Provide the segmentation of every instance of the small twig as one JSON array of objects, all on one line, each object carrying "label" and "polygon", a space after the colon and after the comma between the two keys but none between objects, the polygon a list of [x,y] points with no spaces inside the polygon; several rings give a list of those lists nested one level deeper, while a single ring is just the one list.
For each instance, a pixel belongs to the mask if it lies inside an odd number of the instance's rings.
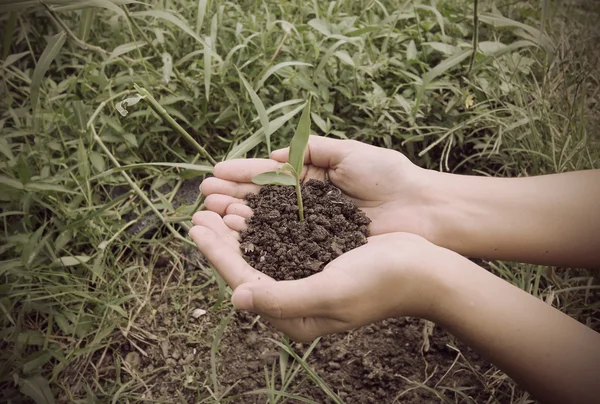
[{"label": "small twig", "polygon": [[134,86],[138,93],[146,99],[161,118],[165,120],[170,126],[178,132],[193,146],[203,155],[204,155],[213,166],[217,164],[216,160],[212,156],[180,125],[175,121],[152,95],[149,91],[135,84]]},{"label": "small twig", "polygon": [[472,45],[473,49],[473,53],[472,53],[467,74],[468,77],[472,70],[477,53],[478,43],[479,26],[478,19],[478,0],[474,0],[474,9],[473,16],[474,28]]}]

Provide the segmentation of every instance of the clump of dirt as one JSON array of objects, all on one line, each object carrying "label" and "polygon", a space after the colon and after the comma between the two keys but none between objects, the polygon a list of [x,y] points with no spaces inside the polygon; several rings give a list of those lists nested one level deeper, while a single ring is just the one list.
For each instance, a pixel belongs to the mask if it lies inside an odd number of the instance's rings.
[{"label": "clump of dirt", "polygon": [[263,187],[258,194],[250,194],[246,196],[246,201],[253,211],[253,216],[248,222],[248,229],[241,233],[241,250],[247,262],[256,269],[277,280],[291,280],[303,278],[322,270],[327,264],[342,254],[367,243],[369,218],[350,200],[343,195],[341,191],[330,183],[309,179],[302,187],[305,222],[299,221],[295,188],[271,185]]}]

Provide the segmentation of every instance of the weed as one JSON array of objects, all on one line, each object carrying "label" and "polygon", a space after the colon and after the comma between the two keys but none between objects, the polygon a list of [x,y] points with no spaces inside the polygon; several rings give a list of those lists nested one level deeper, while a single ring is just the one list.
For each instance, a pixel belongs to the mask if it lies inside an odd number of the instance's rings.
[{"label": "weed", "polygon": [[[295,129],[291,122],[305,108],[304,99],[311,97],[310,116],[317,134],[364,142],[401,151],[421,167],[458,173],[498,176],[524,176],[598,167],[600,148],[597,132],[600,78],[597,50],[597,10],[583,1],[563,5],[547,2],[478,2],[477,13],[471,0],[306,2],[198,0],[135,2],[126,0],[56,1],[1,0],[0,5],[1,58],[0,69],[0,386],[2,400],[18,401],[22,395],[51,402],[50,395],[61,402],[213,401],[256,398],[278,402],[297,400],[311,403],[303,384],[310,380],[332,401],[339,393],[316,368],[321,364],[308,357],[293,358],[286,344],[277,366],[266,365],[268,384],[259,370],[246,378],[253,383],[247,390],[227,379],[233,366],[257,359],[238,356],[226,367],[233,344],[227,331],[239,326],[237,312],[226,329],[219,321],[233,310],[224,296],[229,292],[185,236],[192,214],[204,205],[195,188],[182,198],[186,185],[211,173],[215,161],[261,156],[290,143]],[[498,275],[598,330],[598,289],[590,272],[493,262],[488,267]],[[477,374],[497,401],[523,402],[531,399],[500,371],[461,367],[462,355],[453,369]],[[468,401],[463,390],[449,384],[450,373],[437,388],[410,376],[410,386],[451,401]],[[149,93],[123,117],[117,107],[121,101],[143,93]],[[174,346],[183,346],[193,362],[173,357]],[[200,319],[189,318],[190,309],[211,309]],[[273,344],[260,338],[251,346],[261,352]],[[249,331],[268,330],[258,319]]]}]

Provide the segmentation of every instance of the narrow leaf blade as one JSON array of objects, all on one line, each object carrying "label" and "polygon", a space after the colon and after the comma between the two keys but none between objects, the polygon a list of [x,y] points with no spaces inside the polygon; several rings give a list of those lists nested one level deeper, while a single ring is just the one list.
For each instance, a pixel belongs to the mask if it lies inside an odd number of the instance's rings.
[{"label": "narrow leaf blade", "polygon": [[50,66],[52,62],[57,56],[66,40],[66,34],[64,31],[49,38],[48,43],[41,56],[35,68],[32,78],[30,90],[30,97],[33,110],[36,110],[39,98],[39,93],[43,78]]},{"label": "narrow leaf blade", "polygon": [[302,171],[304,160],[304,156],[308,142],[310,133],[311,119],[310,114],[311,102],[310,97],[305,106],[298,125],[295,134],[290,143],[289,162],[297,173],[301,173]]},{"label": "narrow leaf blade", "polygon": [[256,109],[264,131],[268,149],[269,155],[271,150],[270,139],[271,132],[269,127],[270,125],[266,110],[261,100],[257,94],[240,72],[239,74],[240,78],[243,84],[250,96],[255,108]]},{"label": "narrow leaf blade", "polygon": [[204,80],[206,99],[208,103],[209,100],[211,79],[212,75],[212,68],[211,45],[212,47],[211,41],[211,37],[206,37],[205,40],[206,41],[205,50],[203,57],[204,61]]},{"label": "narrow leaf blade", "polygon": [[253,183],[259,185],[274,185],[293,186],[295,185],[295,181],[294,177],[286,174],[274,172],[265,172],[254,177],[252,180]]}]

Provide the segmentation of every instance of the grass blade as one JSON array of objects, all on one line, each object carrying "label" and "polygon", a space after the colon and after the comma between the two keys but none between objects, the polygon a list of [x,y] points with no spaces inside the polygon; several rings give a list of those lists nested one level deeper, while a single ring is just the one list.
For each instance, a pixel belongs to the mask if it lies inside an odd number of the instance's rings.
[{"label": "grass blade", "polygon": [[531,26],[505,17],[488,13],[482,13],[479,17],[479,21],[498,27],[513,27],[520,28],[527,32],[542,46],[550,53],[554,50],[554,44],[550,38],[539,30]]},{"label": "grass blade", "polygon": [[288,61],[286,62],[282,62],[268,69],[267,71],[259,81],[256,87],[256,90],[260,89],[268,78],[280,69],[291,66],[308,66],[312,67],[312,64],[304,62],[294,61]]},{"label": "grass blade", "polygon": [[146,41],[136,41],[120,45],[114,48],[114,49],[109,56],[105,63],[106,64],[122,55],[147,45]]},{"label": "grass blade", "polygon": [[198,0],[197,16],[196,25],[196,34],[198,35],[200,34],[204,18],[206,13],[207,5],[207,0]]},{"label": "grass blade", "polygon": [[65,42],[66,38],[66,34],[64,31],[49,38],[48,43],[41,56],[35,68],[32,78],[30,90],[30,96],[32,108],[35,112],[38,104],[40,88],[44,77],[52,62],[57,56]]},{"label": "grass blade", "polygon": [[343,403],[342,399],[337,395],[317,373],[306,363],[305,359],[300,357],[289,345],[271,339],[274,343],[287,352],[293,357],[294,361],[300,364],[304,370],[316,385],[320,387],[323,391],[334,403],[339,404]]},{"label": "grass blade", "polygon": [[470,56],[473,51],[472,49],[466,49],[462,51],[451,57],[446,59],[437,65],[431,70],[423,77],[423,85],[425,86],[430,83],[436,78],[462,62],[464,60]]},{"label": "grass blade", "polygon": [[34,400],[36,404],[54,404],[55,401],[47,379],[40,375],[36,375],[25,378],[18,379],[18,383],[20,390],[20,392]]},{"label": "grass blade", "polygon": [[185,163],[183,163],[153,162],[155,163],[141,163],[126,165],[109,169],[89,179],[93,181],[108,175],[111,175],[118,172],[141,168],[160,167],[176,168],[203,173],[212,173],[213,169],[211,166]]},{"label": "grass blade", "polygon": [[243,84],[250,96],[255,108],[256,109],[263,128],[267,145],[268,152],[270,156],[271,150],[271,146],[270,137],[271,133],[270,129],[270,125],[266,110],[261,100],[250,84],[247,81],[239,71],[238,72],[241,80]]},{"label": "grass blade", "polygon": [[296,172],[296,173],[301,174],[304,163],[304,156],[307,146],[310,133],[311,119],[310,114],[311,102],[310,97],[305,106],[302,114],[295,134],[290,143],[289,162]]},{"label": "grass blade", "polygon": [[[259,144],[263,135],[263,129],[261,128],[248,138],[239,144],[230,151],[227,156],[227,160],[241,157],[246,153]],[[270,122],[270,126],[273,133],[295,116],[299,112],[304,108],[305,104],[304,104]]]},{"label": "grass blade", "polygon": [[13,11],[10,13],[6,27],[4,31],[3,48],[2,53],[2,60],[6,60],[6,59],[10,52],[10,47],[12,40],[17,17],[17,13]]},{"label": "grass blade", "polygon": [[130,14],[133,17],[147,17],[147,16],[165,20],[175,25],[187,34],[203,45],[207,49],[211,52],[212,56],[221,61],[220,57],[212,51],[212,48],[206,44],[206,42],[189,27],[186,23],[176,16],[165,11],[157,10],[150,10],[148,11],[144,11],[134,12]]},{"label": "grass blade", "polygon": [[211,44],[212,38],[210,37],[205,37],[205,43],[206,41],[204,56],[203,54],[204,64],[204,79],[205,93],[207,102],[208,102],[210,93],[210,88],[212,73],[212,59],[211,54],[212,42]]},{"label": "grass blade", "polygon": [[89,36],[93,20],[95,13],[95,9],[89,8],[82,10],[81,15],[81,20],[78,29],[78,36],[82,41],[86,42]]}]

